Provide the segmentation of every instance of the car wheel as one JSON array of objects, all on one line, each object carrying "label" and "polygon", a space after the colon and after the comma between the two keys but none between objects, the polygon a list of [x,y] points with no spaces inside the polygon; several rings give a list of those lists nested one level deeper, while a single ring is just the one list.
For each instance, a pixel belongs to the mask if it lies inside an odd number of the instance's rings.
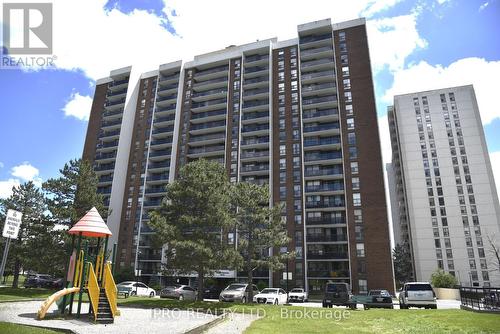
[{"label": "car wheel", "polygon": [[182,295],[180,295],[178,299],[180,301],[184,300],[184,296]]},{"label": "car wheel", "polygon": [[408,309],[408,306],[404,305],[405,304],[400,304],[400,309]]},{"label": "car wheel", "polygon": [[327,307],[327,306],[323,301],[322,306],[323,308]]},{"label": "car wheel", "polygon": [[154,291],[153,293],[152,291],[149,296],[151,298],[153,298],[155,295]]},{"label": "car wheel", "polygon": [[130,294],[130,296],[136,296],[136,292],[134,291],[133,290]]},{"label": "car wheel", "polygon": [[246,297],[242,297],[242,298],[241,302],[244,303],[246,303]]},{"label": "car wheel", "polygon": [[278,302],[278,298],[277,300],[276,298],[274,304],[276,305],[280,304]]},{"label": "car wheel", "polygon": [[365,305],[364,306],[364,310],[369,310],[369,307]]}]

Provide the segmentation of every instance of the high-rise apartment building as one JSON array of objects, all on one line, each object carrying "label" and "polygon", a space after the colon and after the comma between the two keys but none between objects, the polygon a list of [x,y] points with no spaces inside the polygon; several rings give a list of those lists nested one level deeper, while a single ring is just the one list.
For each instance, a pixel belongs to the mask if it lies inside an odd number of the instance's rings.
[{"label": "high-rise apartment building", "polygon": [[[296,258],[288,265],[293,277],[293,285],[307,288],[312,296],[321,295],[326,281],[349,282],[355,292],[376,288],[393,289],[393,276],[377,119],[365,23],[364,18],[332,25],[329,19],[298,26],[298,38],[284,41],[269,39],[196,56],[193,61],[168,63],[153,71],[134,76],[130,68],[113,71],[109,77],[98,81],[88,129],[84,157],[93,162],[100,179],[99,191],[105,194],[111,210],[108,222],[118,244],[118,264],[140,269],[144,279],[160,272],[161,249],[152,248],[151,237],[154,233],[148,226],[148,213],[159,205],[165,193],[165,185],[173,180],[181,166],[200,157],[225,164],[231,181],[269,184],[272,203],[284,203],[283,215],[291,240],[287,250],[296,250]],[[258,269],[253,276],[271,285],[281,285],[281,273]],[[218,279],[244,279],[243,274],[229,269],[215,274]],[[238,236],[228,235],[227,242],[234,242]]]},{"label": "high-rise apartment building", "polygon": [[427,281],[436,269],[442,269],[456,276],[462,285],[491,286],[500,286],[500,278],[492,257],[488,238],[500,236],[500,212],[498,198],[475,94],[472,85],[394,96],[394,107],[389,107],[388,115],[393,152],[392,165],[388,170],[393,172],[394,187],[391,193],[391,200],[394,211],[393,220],[396,241],[408,247],[413,257],[414,273],[417,280]]}]

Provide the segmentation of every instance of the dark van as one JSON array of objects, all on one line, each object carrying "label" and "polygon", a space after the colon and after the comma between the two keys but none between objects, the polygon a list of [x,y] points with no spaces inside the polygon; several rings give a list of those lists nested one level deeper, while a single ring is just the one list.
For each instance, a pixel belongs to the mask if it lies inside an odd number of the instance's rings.
[{"label": "dark van", "polygon": [[340,306],[345,306],[351,308],[356,308],[356,304],[352,301],[349,287],[347,283],[327,283],[325,287],[325,292],[323,302],[323,307],[332,307],[333,305]]}]

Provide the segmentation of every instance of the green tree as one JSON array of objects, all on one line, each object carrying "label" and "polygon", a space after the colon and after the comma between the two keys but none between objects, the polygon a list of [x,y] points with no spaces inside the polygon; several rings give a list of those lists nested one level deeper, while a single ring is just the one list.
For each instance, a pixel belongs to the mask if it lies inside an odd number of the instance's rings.
[{"label": "green tree", "polygon": [[413,269],[410,251],[408,246],[406,245],[397,244],[393,251],[393,262],[394,266],[395,278],[398,287],[402,286],[405,282],[412,281],[414,276],[413,275]]},{"label": "green tree", "polygon": [[61,224],[65,224],[71,226],[75,223],[93,207],[95,206],[105,221],[108,213],[103,203],[103,196],[97,192],[98,179],[90,163],[85,160],[77,159],[79,160],[70,160],[60,171],[61,176],[57,178],[52,178],[43,183],[43,188],[47,195],[48,208],[54,220]]},{"label": "green tree", "polygon": [[30,181],[12,189],[13,193],[9,198],[0,200],[0,220],[5,221],[6,212],[10,209],[18,211],[23,214],[22,221],[17,239],[11,241],[11,246],[9,252],[9,256],[10,262],[13,266],[13,277],[12,287],[17,288],[18,284],[20,271],[22,268],[28,269],[30,262],[39,257],[40,253],[47,251],[51,252],[51,249],[35,249],[31,247],[34,239],[45,237],[34,232],[40,232],[40,224],[44,224],[44,212],[46,209],[45,200],[42,192]]},{"label": "green tree", "polygon": [[[233,198],[235,206],[237,207],[235,231],[237,231],[237,248],[240,258],[237,262],[237,267],[245,271],[247,275],[249,284],[253,283],[253,270],[267,268],[274,270],[278,270],[284,267],[284,263],[289,257],[293,256],[293,252],[286,253],[274,252],[270,254],[269,249],[279,249],[284,246],[287,246],[290,240],[288,236],[285,224],[281,218],[281,212],[282,208],[279,206],[269,207],[269,188],[267,185],[261,186],[244,182],[235,185],[235,189]],[[249,290],[248,302],[253,302],[253,289]]]},{"label": "green tree", "polygon": [[205,277],[217,270],[226,268],[234,262],[235,252],[234,248],[228,246],[223,239],[232,224],[230,192],[230,184],[224,168],[221,164],[201,159],[190,163],[181,168],[178,178],[167,186],[166,195],[160,207],[152,213],[149,225],[156,231],[156,240],[159,245],[168,244],[164,252],[166,263],[163,269],[170,274],[185,274],[194,272],[198,273],[198,298],[202,300]]},{"label": "green tree", "polygon": [[457,286],[458,284],[457,279],[452,275],[448,273],[441,269],[437,269],[431,276],[431,284],[436,288],[453,288]]}]

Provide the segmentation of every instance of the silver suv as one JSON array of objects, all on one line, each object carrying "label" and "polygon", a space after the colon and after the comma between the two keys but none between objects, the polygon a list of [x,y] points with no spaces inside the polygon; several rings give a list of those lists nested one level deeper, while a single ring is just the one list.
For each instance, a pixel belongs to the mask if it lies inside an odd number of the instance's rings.
[{"label": "silver suv", "polygon": [[436,295],[429,282],[409,282],[409,283],[405,283],[403,288],[399,295],[399,299],[400,309],[407,309],[410,307],[437,309],[436,299]]}]

